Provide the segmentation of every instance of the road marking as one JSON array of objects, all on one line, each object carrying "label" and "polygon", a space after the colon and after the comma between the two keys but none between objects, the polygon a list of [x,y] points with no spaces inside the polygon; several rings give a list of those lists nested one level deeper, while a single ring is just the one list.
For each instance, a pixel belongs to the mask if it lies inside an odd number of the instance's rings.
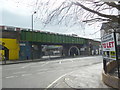
[{"label": "road marking", "polygon": [[33,74],[22,74],[24,75],[20,75],[23,76],[29,76]]},{"label": "road marking", "polygon": [[46,62],[39,62],[36,64],[44,64]]},{"label": "road marking", "polygon": [[26,73],[26,71],[20,71],[22,72],[16,72],[12,74],[17,74]]},{"label": "road marking", "polygon": [[69,78],[65,78],[65,80],[71,80]]},{"label": "road marking", "polygon": [[25,68],[31,65],[34,65],[36,63],[31,63],[33,64],[29,64],[22,67],[20,68]]},{"label": "road marking", "polygon": [[43,64],[46,62],[39,62],[37,63]]},{"label": "road marking", "polygon": [[3,71],[10,70],[21,69],[19,68],[13,68],[9,69],[3,69]]},{"label": "road marking", "polygon": [[36,74],[42,74],[40,73],[42,72],[38,73]]},{"label": "road marking", "polygon": [[63,62],[61,61],[58,63],[61,64]]},{"label": "road marking", "polygon": [[4,78],[10,78],[19,77],[17,76],[9,76],[7,77]]},{"label": "road marking", "polygon": [[[28,64],[22,67],[19,67],[19,68],[10,68],[10,69],[5,69],[5,68],[2,68],[1,70],[6,71],[6,70],[16,70],[16,69],[25,68],[31,65],[38,64],[38,63],[32,63],[32,64]],[[48,64],[48,62],[47,63],[44,63],[45,65]],[[42,66],[44,66],[43,64]],[[40,62],[41,63],[41,62]],[[43,63],[43,62],[42,63]]]},{"label": "road marking", "polygon": [[49,85],[45,88],[47,89],[43,89],[46,90],[56,83],[57,81],[69,74],[73,73],[75,71],[70,71],[72,72],[69,72],[61,76],[54,81]]},{"label": "road marking", "polygon": [[41,69],[39,70],[35,70],[38,72],[45,71],[49,69]]},{"label": "road marking", "polygon": [[29,66],[34,68],[35,67],[41,67],[39,66]]},{"label": "road marking", "polygon": [[50,62],[46,62],[46,63],[41,65],[41,67],[42,67],[49,63]]},{"label": "road marking", "polygon": [[54,81],[49,85],[48,85],[46,89],[43,90],[47,90],[49,88],[59,80],[68,74],[65,74],[61,76]]},{"label": "road marking", "polygon": [[39,74],[44,74],[40,72],[41,73],[36,73]]},{"label": "road marking", "polygon": [[73,62],[73,60],[70,61]]},{"label": "road marking", "polygon": [[31,66],[32,67],[42,67],[49,63],[50,62],[46,62],[46,63],[41,64],[43,65]]}]

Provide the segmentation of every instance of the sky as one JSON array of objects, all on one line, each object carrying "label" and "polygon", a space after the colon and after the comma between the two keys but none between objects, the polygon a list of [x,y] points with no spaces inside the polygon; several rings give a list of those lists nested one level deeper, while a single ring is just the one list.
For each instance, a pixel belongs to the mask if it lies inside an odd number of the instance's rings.
[{"label": "sky", "polygon": [[[32,21],[31,17],[32,19],[32,15],[33,13],[34,7],[31,6],[35,4],[35,0],[24,0],[24,4],[22,1],[22,3],[18,2],[21,0],[0,0],[0,25],[12,26],[24,28],[29,28],[33,27],[31,25]],[[100,30],[99,32],[101,25],[102,24],[96,23],[92,25],[86,25],[82,27],[79,25],[78,24],[70,27],[70,26],[60,25],[46,25],[48,26],[44,27],[40,20],[35,19],[36,15],[34,13],[34,30],[48,31],[51,32],[65,34],[76,34],[81,37],[84,37],[93,39],[100,38]]]}]

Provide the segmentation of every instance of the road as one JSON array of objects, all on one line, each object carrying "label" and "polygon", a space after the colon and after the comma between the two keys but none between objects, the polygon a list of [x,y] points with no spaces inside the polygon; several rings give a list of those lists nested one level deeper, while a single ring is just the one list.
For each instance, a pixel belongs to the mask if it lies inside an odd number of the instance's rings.
[{"label": "road", "polygon": [[23,63],[18,64],[4,65],[2,67],[2,78],[1,77],[0,79],[2,79],[2,84],[2,88],[49,88],[54,86],[55,84],[55,83],[59,82],[59,87],[62,88],[70,88],[70,87],[66,85],[61,81],[63,77],[78,70],[85,70],[82,68],[90,67],[94,65],[100,64],[99,67],[102,68],[102,57],[100,56],[88,56],[90,57],[73,58],[65,59],[53,60],[37,62]]}]

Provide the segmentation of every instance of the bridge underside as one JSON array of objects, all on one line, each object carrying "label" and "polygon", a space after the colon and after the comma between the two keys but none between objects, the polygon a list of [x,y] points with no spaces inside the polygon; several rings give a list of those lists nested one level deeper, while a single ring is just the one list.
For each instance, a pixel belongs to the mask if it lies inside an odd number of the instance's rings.
[{"label": "bridge underside", "polygon": [[[62,47],[59,51],[59,55],[62,56],[78,56],[83,54],[80,52],[80,48],[84,45],[80,45],[66,44],[57,44],[59,43],[55,44],[44,43],[34,42],[20,42],[20,59],[33,59],[31,58],[36,59],[37,59],[42,57],[44,55],[45,51],[43,51],[43,49],[44,47],[42,46],[49,45],[47,46],[52,45],[57,45]],[[53,51],[55,50],[49,49],[49,51]]]},{"label": "bridge underside", "polygon": [[[80,45],[76,44],[57,44],[59,43],[55,44],[44,43],[34,42],[20,42],[20,59],[38,59],[45,55],[45,53],[49,53],[49,54],[46,55],[55,55],[50,53],[52,53],[53,53],[54,50],[51,49],[44,51],[43,50],[44,47],[43,46],[55,45],[63,47],[59,50],[59,55],[64,57],[69,56],[81,56],[88,55],[92,55],[92,50],[93,52],[92,48],[88,47],[87,46],[84,50],[80,50],[85,46],[87,45],[79,44]],[[98,50],[100,49],[96,47],[94,50],[95,52],[94,56],[95,54],[99,54],[100,53],[96,53],[96,50],[100,51]]]}]

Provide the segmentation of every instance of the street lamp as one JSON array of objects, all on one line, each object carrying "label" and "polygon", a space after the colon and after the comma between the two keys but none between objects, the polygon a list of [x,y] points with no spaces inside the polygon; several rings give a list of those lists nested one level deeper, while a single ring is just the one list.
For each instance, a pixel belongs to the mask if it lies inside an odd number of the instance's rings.
[{"label": "street lamp", "polygon": [[33,22],[34,16],[35,13],[36,15],[36,11],[34,11],[34,13],[32,15],[32,31],[33,33],[33,28],[34,20]]},{"label": "street lamp", "polygon": [[[32,40],[33,40],[33,31],[34,25],[33,27],[34,23],[34,14],[36,14],[36,11],[34,11],[34,13],[32,15]],[[33,56],[33,49],[32,52],[32,61],[34,59]],[[33,41],[32,41],[32,45],[33,45]]]}]

